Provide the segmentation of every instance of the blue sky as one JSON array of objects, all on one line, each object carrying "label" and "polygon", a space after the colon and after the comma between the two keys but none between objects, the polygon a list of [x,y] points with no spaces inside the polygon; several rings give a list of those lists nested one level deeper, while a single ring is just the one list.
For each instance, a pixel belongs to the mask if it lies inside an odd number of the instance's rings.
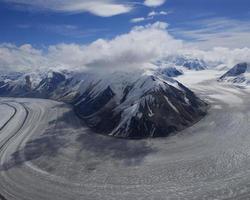
[{"label": "blue sky", "polygon": [[250,0],[244,0],[0,0],[0,69],[16,70],[53,69],[87,69],[91,70],[98,69],[97,71],[145,69],[152,67],[154,61],[171,56],[183,55],[195,58],[200,58],[213,63],[225,63],[230,65],[240,62],[250,61]]},{"label": "blue sky", "polygon": [[[120,34],[128,32],[134,26],[139,25],[143,25],[157,21],[167,22],[169,24],[168,31],[174,36],[189,42],[204,43],[201,45],[207,45],[206,41],[211,43],[207,46],[213,45],[213,41],[217,35],[223,39],[225,36],[230,37],[230,42],[224,41],[235,47],[239,44],[239,48],[243,45],[250,46],[246,40],[239,42],[236,40],[240,37],[248,37],[245,32],[249,33],[250,17],[250,0],[168,0],[158,6],[147,6],[143,0],[133,1],[118,1],[104,0],[105,2],[124,6],[128,10],[122,10],[117,13],[107,14],[111,16],[103,16],[99,12],[86,9],[78,10],[74,8],[70,10],[66,9],[58,11],[56,0],[52,0],[55,4],[42,7],[41,0],[0,0],[0,25],[1,29],[0,36],[0,43],[10,43],[20,45],[28,43],[39,47],[58,44],[59,43],[75,43],[82,44],[89,43],[99,38],[104,38],[108,39]],[[167,14],[158,14],[153,17],[148,17],[148,14],[153,11],[157,13],[163,12]],[[136,18],[143,18],[147,19],[133,24],[131,20]],[[97,0],[97,4],[103,1]],[[89,0],[78,0],[84,2]]]}]

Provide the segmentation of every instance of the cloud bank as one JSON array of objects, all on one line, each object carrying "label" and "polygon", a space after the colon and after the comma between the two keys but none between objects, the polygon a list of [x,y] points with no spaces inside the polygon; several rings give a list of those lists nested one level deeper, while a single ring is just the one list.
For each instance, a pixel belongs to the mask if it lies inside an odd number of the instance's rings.
[{"label": "cloud bank", "polygon": [[183,46],[182,41],[174,39],[167,31],[167,24],[162,22],[156,22],[156,23],[143,26],[136,26],[128,33],[120,35],[110,40],[99,39],[88,45],[70,44],[61,44],[50,46],[44,50],[35,49],[35,48],[28,44],[17,47],[17,46],[10,44],[4,44],[0,45],[0,68],[6,67],[9,69],[15,68],[26,70],[42,68],[78,69],[90,70],[95,69],[100,71],[109,69],[110,70],[129,70],[137,68],[143,68],[149,65],[151,61],[163,56],[166,54],[171,54],[175,52]]},{"label": "cloud bank", "polygon": [[250,62],[250,48],[243,48],[233,49],[218,47],[207,50],[201,50],[196,48],[190,47],[190,44],[174,38],[168,31],[168,24],[161,22],[154,23],[143,26],[136,26],[128,33],[117,36],[110,40],[99,39],[87,45],[71,44],[61,44],[49,46],[45,49],[38,49],[33,47],[29,44],[18,46],[11,44],[0,44],[0,69],[6,71],[25,71],[51,69],[88,70],[93,70],[97,72],[104,72],[108,73],[111,71],[121,70],[130,71],[140,69],[147,69],[154,65],[150,64],[156,60],[169,56],[182,55],[187,55],[191,57],[204,59],[206,61],[211,62],[222,63],[230,65],[244,61]]},{"label": "cloud bank", "polygon": [[18,47],[12,44],[1,44],[0,47],[0,71],[24,71],[32,69],[36,69],[47,66],[49,65],[48,60],[45,56],[44,58],[42,51],[34,48],[31,45],[27,44]]}]

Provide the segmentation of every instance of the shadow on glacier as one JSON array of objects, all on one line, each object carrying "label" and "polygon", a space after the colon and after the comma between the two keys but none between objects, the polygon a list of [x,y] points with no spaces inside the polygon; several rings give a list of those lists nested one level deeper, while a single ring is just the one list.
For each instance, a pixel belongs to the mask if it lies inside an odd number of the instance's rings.
[{"label": "shadow on glacier", "polygon": [[157,149],[152,147],[148,144],[146,140],[129,140],[114,138],[108,136],[104,136],[93,133],[92,134],[86,133],[87,134],[82,134],[76,139],[81,145],[79,152],[79,156],[83,152],[89,152],[95,155],[95,157],[104,160],[109,160],[121,161],[122,164],[127,165],[140,165],[144,160],[147,155],[157,152]]},{"label": "shadow on glacier", "polygon": [[[100,160],[116,160],[121,161],[122,164],[127,165],[140,165],[148,154],[156,153],[157,149],[152,147],[148,144],[148,140],[131,140],[119,139],[101,135],[94,133],[84,126],[71,109],[69,109],[58,119],[49,122],[49,127],[42,134],[37,132],[37,137],[27,142],[25,146],[12,154],[11,155],[9,160],[0,166],[0,171],[6,171],[14,167],[18,167],[28,161],[39,159],[41,157],[45,157],[49,158],[56,157],[59,153],[63,153],[65,149],[73,145],[78,149],[75,154],[76,159],[80,157],[82,153],[86,153],[92,155],[94,154],[96,158],[100,158]],[[67,108],[66,104],[61,104],[56,107]]]},{"label": "shadow on glacier", "polygon": [[[116,138],[95,133],[88,128],[84,124],[84,122],[77,117],[72,109],[68,110],[70,111],[64,113],[57,121],[62,122],[66,122],[67,126],[78,130],[76,134],[76,142],[80,144],[80,148],[76,156],[77,160],[83,152],[89,152],[91,155],[94,154],[96,158],[113,160],[112,159],[120,161],[126,165],[138,165],[143,162],[144,158],[149,154],[156,153],[157,149],[152,147],[148,144],[148,140],[132,140],[120,139]],[[56,106],[58,107],[65,108],[69,105],[61,104]]]},{"label": "shadow on glacier", "polygon": [[[74,127],[78,128],[73,124],[75,120],[68,120],[72,118],[73,111],[71,111],[64,113],[66,114],[56,120],[50,121],[48,128],[44,132],[35,134],[37,137],[27,142],[24,147],[11,154],[10,159],[6,162],[0,166],[0,171],[6,171],[14,167],[21,166],[24,162],[35,160],[41,157],[56,157],[61,149],[67,148],[69,144],[72,133],[67,127]],[[62,109],[68,106],[61,104],[57,106],[54,106]]]},{"label": "shadow on glacier", "polygon": [[[44,135],[36,139],[30,141],[26,143],[26,145],[21,149],[17,151],[12,154],[9,160],[2,165],[0,165],[0,171],[6,171],[14,167],[17,167],[28,161],[31,161],[39,158],[43,156],[44,157],[54,157],[57,155],[60,148],[65,148],[67,143],[67,140],[63,138],[59,137],[55,135]],[[57,133],[60,134],[60,132]]]}]

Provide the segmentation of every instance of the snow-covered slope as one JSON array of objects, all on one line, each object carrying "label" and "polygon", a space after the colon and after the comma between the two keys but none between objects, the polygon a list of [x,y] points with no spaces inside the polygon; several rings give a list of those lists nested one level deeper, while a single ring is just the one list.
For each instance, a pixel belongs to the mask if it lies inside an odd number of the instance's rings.
[{"label": "snow-covered slope", "polygon": [[49,98],[62,82],[64,82],[66,79],[65,75],[59,72],[51,71],[47,71],[49,72],[35,72],[23,74],[15,78],[11,79],[4,79],[5,75],[1,77],[2,80],[0,84],[0,94],[1,96],[5,96],[32,97]]},{"label": "snow-covered slope", "polygon": [[7,78],[7,79],[1,81],[0,88],[0,93],[3,97],[4,95],[11,96],[19,96],[19,94],[25,94],[31,91],[32,87],[32,85],[31,80],[29,75],[22,75],[22,76],[12,80]]},{"label": "snow-covered slope", "polygon": [[174,68],[181,71],[181,69],[185,70],[193,70],[197,71],[204,70],[208,68],[208,64],[203,60],[198,58],[193,58],[185,56],[169,56],[165,58],[164,58],[154,63],[158,66],[160,66],[163,68]]},{"label": "snow-covered slope", "polygon": [[134,72],[130,73],[120,72],[116,72],[111,74],[101,75],[86,73],[81,73],[55,72],[52,71],[40,74],[26,74],[15,80],[6,80],[0,88],[0,96],[32,97],[47,98],[59,100],[73,104],[78,115],[92,128],[97,132],[118,137],[129,138],[140,138],[149,137],[166,136],[173,132],[181,130],[195,122],[205,115],[207,105],[201,100],[194,95],[195,94],[178,82],[166,75],[166,73],[152,72]]},{"label": "snow-covered slope", "polygon": [[235,84],[239,85],[244,86],[250,85],[250,64],[245,62],[246,63],[240,63],[236,65],[222,76],[219,79],[219,81],[229,82]]},{"label": "snow-covered slope", "polygon": [[129,73],[125,74],[115,73],[99,81],[91,82],[87,88],[85,83],[81,83],[86,88],[75,100],[76,109],[77,113],[83,118],[88,125],[98,132],[118,137],[135,138],[149,137],[166,136],[173,132],[181,130],[198,120],[205,114],[206,108],[206,104],[198,98],[189,90],[181,84],[170,78],[150,73],[145,73],[138,75]]}]

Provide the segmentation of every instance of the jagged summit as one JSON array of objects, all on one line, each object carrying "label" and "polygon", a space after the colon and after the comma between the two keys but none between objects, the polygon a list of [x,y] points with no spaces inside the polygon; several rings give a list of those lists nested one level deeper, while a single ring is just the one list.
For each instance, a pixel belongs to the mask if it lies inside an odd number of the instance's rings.
[{"label": "jagged summit", "polygon": [[123,82],[121,76],[119,79],[123,84],[118,87],[112,82],[101,89],[98,84],[92,84],[83,94],[79,96],[76,105],[76,110],[81,117],[92,127],[98,132],[114,136],[128,138],[138,138],[149,137],[166,136],[173,132],[181,130],[193,123],[205,114],[206,108],[206,104],[195,96],[193,93],[181,84],[171,78],[163,79],[162,77],[150,74],[144,74],[136,79],[127,80]]},{"label": "jagged summit", "polygon": [[229,82],[232,83],[245,86],[250,84],[250,64],[246,62],[243,62],[236,65],[219,78],[219,81]]}]

